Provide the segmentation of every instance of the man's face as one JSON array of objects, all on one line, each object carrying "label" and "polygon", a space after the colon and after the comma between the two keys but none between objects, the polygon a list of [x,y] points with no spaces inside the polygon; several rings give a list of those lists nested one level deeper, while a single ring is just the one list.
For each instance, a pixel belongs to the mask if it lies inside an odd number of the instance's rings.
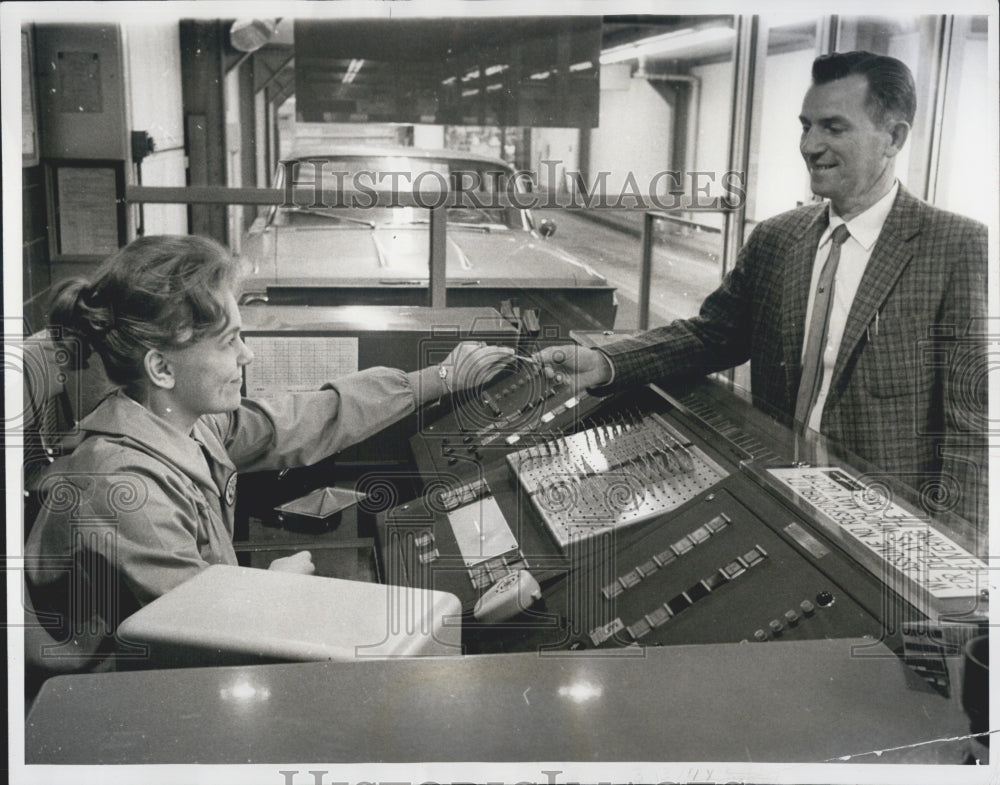
[{"label": "man's face", "polygon": [[842,79],[810,87],[804,99],[800,119],[802,126],[800,150],[809,171],[812,190],[816,195],[829,198],[838,214],[847,220],[864,211],[888,191],[894,181],[894,157],[902,143],[893,136],[894,124],[876,125],[865,106],[868,89],[867,78],[854,74]]}]

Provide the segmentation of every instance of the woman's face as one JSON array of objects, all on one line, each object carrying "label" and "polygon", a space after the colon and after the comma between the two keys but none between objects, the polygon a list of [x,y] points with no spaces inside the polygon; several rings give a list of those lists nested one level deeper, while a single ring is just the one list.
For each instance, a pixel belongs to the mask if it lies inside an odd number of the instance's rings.
[{"label": "woman's face", "polygon": [[229,292],[221,298],[226,314],[225,325],[221,332],[207,335],[189,346],[163,351],[170,364],[175,383],[170,396],[178,411],[195,419],[201,415],[235,410],[241,403],[242,368],[252,361],[253,354],[240,338],[241,318],[234,296]]}]

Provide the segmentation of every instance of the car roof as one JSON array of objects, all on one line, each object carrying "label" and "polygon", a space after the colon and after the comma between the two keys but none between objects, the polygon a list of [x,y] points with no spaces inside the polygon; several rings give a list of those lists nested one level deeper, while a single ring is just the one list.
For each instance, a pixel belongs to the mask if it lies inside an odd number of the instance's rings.
[{"label": "car roof", "polygon": [[458,161],[482,163],[498,166],[507,170],[513,170],[513,166],[499,158],[471,152],[446,149],[435,149],[399,146],[339,145],[333,144],[321,148],[297,149],[281,160],[288,161],[299,161],[316,158],[326,158],[330,159],[364,157],[405,157],[428,160],[437,159],[453,162]]}]

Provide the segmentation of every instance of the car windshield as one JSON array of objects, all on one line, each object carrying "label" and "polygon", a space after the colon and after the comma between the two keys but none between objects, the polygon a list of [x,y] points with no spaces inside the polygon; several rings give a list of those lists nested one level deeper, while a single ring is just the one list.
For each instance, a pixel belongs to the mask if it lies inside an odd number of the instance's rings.
[{"label": "car windshield", "polygon": [[429,210],[410,206],[369,207],[377,192],[418,193],[426,204],[433,204],[442,192],[461,190],[475,200],[477,205],[447,208],[448,226],[488,231],[526,228],[522,210],[501,205],[495,197],[519,186],[513,179],[513,171],[503,165],[474,160],[425,158],[398,156],[318,157],[283,163],[278,185],[286,188],[284,178],[291,177],[293,206],[283,205],[274,218],[277,224],[300,227],[340,225],[344,227],[369,228],[429,224]]}]

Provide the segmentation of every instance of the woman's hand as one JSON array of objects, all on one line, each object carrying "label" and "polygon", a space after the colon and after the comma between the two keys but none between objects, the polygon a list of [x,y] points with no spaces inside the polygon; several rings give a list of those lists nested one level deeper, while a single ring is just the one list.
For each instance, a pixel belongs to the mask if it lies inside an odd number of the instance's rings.
[{"label": "woman's hand", "polygon": [[310,551],[300,551],[290,556],[278,558],[271,562],[268,569],[277,571],[301,574],[306,575],[312,575],[315,571],[315,566],[312,561],[312,557]]},{"label": "woman's hand", "polygon": [[488,345],[483,342],[460,342],[439,365],[442,380],[446,392],[450,393],[483,385],[491,379],[513,360],[514,350],[508,347]]}]

